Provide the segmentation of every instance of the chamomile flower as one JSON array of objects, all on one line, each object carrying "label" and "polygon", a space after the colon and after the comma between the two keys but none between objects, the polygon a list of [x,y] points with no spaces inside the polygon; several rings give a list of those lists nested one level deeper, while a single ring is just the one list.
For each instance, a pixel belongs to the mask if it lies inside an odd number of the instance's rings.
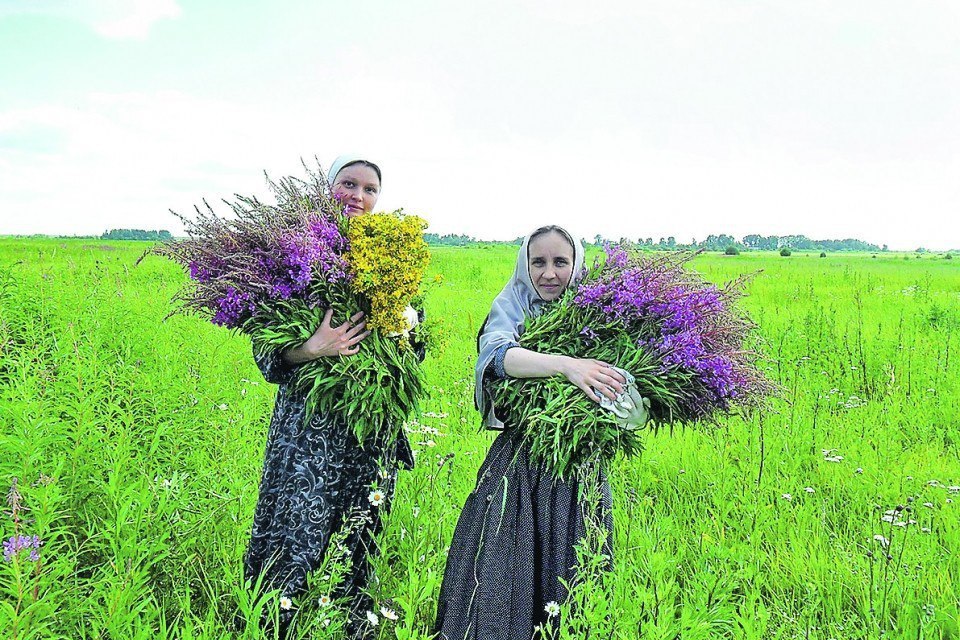
[{"label": "chamomile flower", "polygon": [[369,493],[368,500],[372,506],[378,507],[382,505],[385,501],[386,497],[383,491],[375,489]]},{"label": "chamomile flower", "polygon": [[398,616],[397,613],[387,607],[381,606],[380,608],[380,612],[383,617],[389,620],[394,621],[398,620]]},{"label": "chamomile flower", "polygon": [[367,611],[366,614],[367,619],[372,626],[377,626],[379,623],[379,618],[376,614],[371,611]]},{"label": "chamomile flower", "polygon": [[553,617],[557,616],[560,612],[560,607],[558,603],[554,601],[551,601],[546,604],[544,608],[545,611],[549,617]]},{"label": "chamomile flower", "polygon": [[284,596],[279,599],[279,607],[284,610],[289,610],[292,608],[293,604],[292,600],[288,597]]}]

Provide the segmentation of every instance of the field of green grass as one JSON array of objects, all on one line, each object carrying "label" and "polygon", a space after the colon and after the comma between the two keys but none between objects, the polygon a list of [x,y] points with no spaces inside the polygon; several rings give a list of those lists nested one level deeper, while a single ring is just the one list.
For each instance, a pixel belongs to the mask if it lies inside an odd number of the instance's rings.
[{"label": "field of green grass", "polygon": [[[731,416],[717,428],[651,433],[641,458],[617,461],[611,473],[616,529],[613,572],[577,593],[581,606],[561,634],[570,638],[960,638],[960,262],[935,255],[842,255],[746,253],[739,256],[701,255],[691,264],[717,283],[757,270],[744,301],[763,335],[769,374],[785,391],[769,410],[746,419]],[[136,243],[0,238],[0,491],[22,496],[0,516],[0,535],[36,535],[42,543],[36,563],[23,552],[0,563],[0,638],[260,638],[258,629],[235,624],[278,605],[273,594],[254,594],[242,581],[242,557],[248,538],[275,388],[263,380],[252,360],[248,341],[197,318],[165,315],[184,275],[172,264],[153,256],[134,266],[146,245]],[[430,275],[443,274],[443,283],[428,294],[427,315],[444,320],[450,344],[425,362],[431,391],[422,419],[408,426],[418,456],[416,470],[403,473],[381,540],[375,596],[398,612],[396,623],[382,618],[373,638],[427,638],[454,524],[493,436],[480,430],[472,399],[475,336],[492,300],[514,268],[515,247],[434,248]],[[338,615],[307,602],[305,618]],[[310,637],[325,638],[322,625]]]}]

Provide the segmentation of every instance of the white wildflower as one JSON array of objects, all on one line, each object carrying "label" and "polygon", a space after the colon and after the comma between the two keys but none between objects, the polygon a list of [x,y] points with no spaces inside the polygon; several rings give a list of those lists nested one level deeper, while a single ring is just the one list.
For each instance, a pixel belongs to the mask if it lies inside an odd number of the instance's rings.
[{"label": "white wildflower", "polygon": [[932,502],[924,502],[923,505],[924,507],[931,508],[934,506]]},{"label": "white wildflower", "polygon": [[878,534],[873,536],[874,540],[880,543],[881,546],[886,549],[890,543],[888,539],[882,535]]},{"label": "white wildflower", "polygon": [[380,611],[383,617],[389,620],[394,621],[398,620],[398,616],[397,613],[387,607],[381,606]]},{"label": "white wildflower", "polygon": [[809,487],[809,486],[804,488],[804,491],[808,493],[808,494],[812,494],[815,493],[815,489],[813,487]]},{"label": "white wildflower", "polygon": [[371,611],[367,611],[366,616],[371,625],[376,626],[379,624],[379,617],[375,613]]},{"label": "white wildflower", "polygon": [[863,468],[858,467],[858,468],[855,469],[855,474],[863,474]]},{"label": "white wildflower", "polygon": [[385,495],[380,489],[375,489],[371,491],[368,497],[370,504],[376,507],[381,506],[385,501]]},{"label": "white wildflower", "polygon": [[785,493],[781,496],[784,500],[791,501],[793,496],[789,493]]},{"label": "white wildflower", "polygon": [[284,610],[289,610],[292,608],[293,604],[292,600],[288,597],[285,596],[280,598],[279,603],[279,607]]},{"label": "white wildflower", "polygon": [[329,595],[324,594],[319,597],[318,604],[322,607],[328,606],[333,602]]},{"label": "white wildflower", "polygon": [[560,607],[558,603],[554,601],[551,601],[546,604],[544,608],[545,611],[549,617],[553,617],[557,616],[560,612]]}]

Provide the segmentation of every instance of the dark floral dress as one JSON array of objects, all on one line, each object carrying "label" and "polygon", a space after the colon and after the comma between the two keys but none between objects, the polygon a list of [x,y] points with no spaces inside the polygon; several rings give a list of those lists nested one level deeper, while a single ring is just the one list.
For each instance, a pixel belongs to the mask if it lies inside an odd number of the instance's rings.
[{"label": "dark floral dress", "polygon": [[[588,521],[598,522],[607,533],[603,551],[611,558],[612,532],[612,498],[606,476],[599,472],[597,498],[589,502],[582,499],[584,486],[573,478],[561,482],[541,465],[531,460],[528,446],[508,427],[495,440],[478,473],[477,486],[468,497],[455,529],[449,552],[440,594],[434,631],[440,640],[528,640],[539,636],[538,628],[557,622],[546,613],[547,603],[563,603],[569,593],[564,584],[573,584],[576,577],[576,546],[587,536]],[[485,376],[504,376],[501,352]]]},{"label": "dark floral dress", "polygon": [[[335,532],[339,531],[347,518],[360,526],[350,526],[345,544],[354,564],[335,595],[351,597],[354,610],[361,612],[371,606],[363,590],[372,575],[368,556],[377,552],[375,537],[381,527],[381,516],[389,508],[399,464],[412,469],[414,456],[403,432],[394,443],[372,442],[361,448],[349,425],[338,415],[314,415],[305,423],[306,397],[291,384],[297,367],[283,362],[278,351],[256,354],[255,359],[266,381],[280,385],[268,433],[263,471],[254,517],[250,544],[245,557],[245,578],[255,581],[262,576],[264,589],[280,589],[282,595],[294,601],[291,609],[281,611],[281,623],[286,626],[301,603],[296,599],[306,591],[308,574],[320,565]],[[371,492],[375,489],[381,491],[385,500],[378,506],[371,503]]]}]

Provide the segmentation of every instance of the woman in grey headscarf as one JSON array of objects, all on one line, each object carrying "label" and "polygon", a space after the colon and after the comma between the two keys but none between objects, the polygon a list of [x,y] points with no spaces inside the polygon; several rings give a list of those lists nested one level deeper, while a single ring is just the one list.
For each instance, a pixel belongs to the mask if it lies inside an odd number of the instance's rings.
[{"label": "woman in grey headscarf", "polygon": [[[362,449],[344,417],[314,413],[309,421],[305,421],[306,395],[290,384],[298,365],[320,357],[348,357],[356,354],[367,334],[362,312],[337,327],[331,324],[332,311],[328,310],[320,327],[303,345],[283,351],[255,352],[255,359],[266,380],[279,385],[275,407],[269,429],[258,502],[255,510],[251,539],[245,558],[245,577],[254,583],[262,577],[264,588],[281,590],[280,633],[283,638],[301,603],[297,598],[305,592],[308,574],[320,565],[333,535],[345,526],[347,559],[353,563],[334,597],[347,595],[358,618],[372,605],[363,590],[372,575],[367,555],[376,551],[374,536],[381,527],[381,513],[387,509],[393,492],[398,464],[411,468],[414,463],[409,443],[402,431],[397,442],[367,442]],[[341,201],[347,216],[363,215],[373,209],[379,196],[381,176],[380,167],[360,156],[338,156],[327,175],[334,195]],[[372,491],[375,486],[381,495],[372,500]]]},{"label": "woman in grey headscarf", "polygon": [[[469,496],[457,524],[447,560],[434,631],[444,640],[512,640],[533,638],[538,625],[548,624],[547,603],[562,603],[568,592],[564,585],[573,583],[576,561],[575,545],[586,536],[587,518],[599,518],[608,532],[612,531],[611,497],[606,478],[601,478],[600,504],[581,503],[577,481],[561,481],[540,465],[531,462],[529,450],[511,429],[498,435],[478,473],[477,487]],[[515,273],[495,300],[478,337],[478,362],[476,368],[476,403],[487,428],[503,429],[487,387],[490,380],[507,376],[522,378],[562,375],[599,403],[602,395],[612,400],[625,390],[626,380],[620,371],[600,361],[533,352],[517,345],[525,317],[537,315],[578,278],[583,265],[583,247],[559,226],[540,227],[525,239],[518,255]]]}]

